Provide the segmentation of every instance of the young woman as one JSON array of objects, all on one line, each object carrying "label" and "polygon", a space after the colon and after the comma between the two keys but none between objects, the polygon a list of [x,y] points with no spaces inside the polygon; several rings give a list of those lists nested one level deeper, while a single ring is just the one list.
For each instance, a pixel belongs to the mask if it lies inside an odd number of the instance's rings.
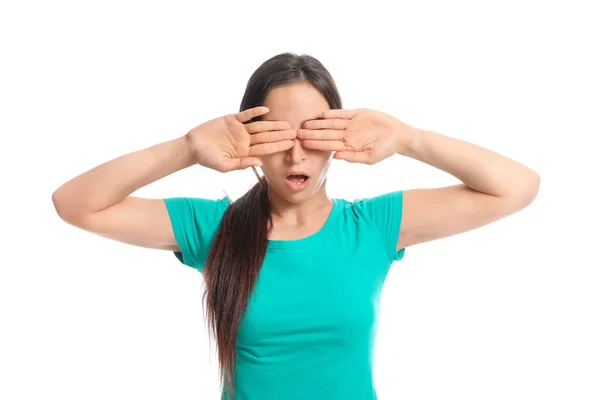
[{"label": "young woman", "polygon": [[[217,341],[223,388],[222,397],[241,400],[300,399],[377,399],[371,372],[380,293],[391,263],[401,260],[407,246],[454,235],[488,224],[526,207],[536,196],[540,182],[539,175],[527,167],[491,151],[469,143],[407,125],[388,114],[368,109],[344,110],[334,81],[321,62],[310,56],[284,53],[267,60],[251,75],[238,112],[205,122],[181,137],[114,159],[78,176],[61,186],[52,196],[57,212],[66,222],[92,232],[129,244],[173,251],[181,262],[202,272],[206,285],[204,296],[210,328]],[[411,157],[447,172],[461,180],[464,184],[434,189],[401,190],[355,201],[327,197],[327,172],[333,158],[372,165],[395,154]],[[259,182],[238,200],[193,198],[144,199],[130,196],[138,189],[172,173],[196,164],[224,172],[252,167]],[[260,177],[255,168],[260,165],[264,176]]]}]

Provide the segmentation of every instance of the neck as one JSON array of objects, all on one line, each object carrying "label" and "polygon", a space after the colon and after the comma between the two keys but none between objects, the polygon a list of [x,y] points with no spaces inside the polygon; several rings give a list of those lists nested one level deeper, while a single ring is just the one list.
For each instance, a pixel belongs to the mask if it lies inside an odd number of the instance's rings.
[{"label": "neck", "polygon": [[292,224],[301,224],[311,220],[313,217],[330,211],[334,201],[328,197],[325,188],[325,180],[318,191],[312,196],[300,202],[293,202],[282,197],[274,191],[270,184],[268,187],[268,197],[271,204],[271,213],[273,218],[290,222]]}]

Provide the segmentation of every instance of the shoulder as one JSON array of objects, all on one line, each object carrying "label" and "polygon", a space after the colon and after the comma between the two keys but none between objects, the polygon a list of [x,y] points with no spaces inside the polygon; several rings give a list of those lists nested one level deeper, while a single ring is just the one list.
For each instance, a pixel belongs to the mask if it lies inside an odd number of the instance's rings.
[{"label": "shoulder", "polygon": [[203,230],[213,230],[214,225],[218,223],[231,203],[231,199],[226,196],[216,199],[212,199],[197,197],[175,197],[165,198],[164,201],[172,222],[175,225],[180,225],[191,229],[196,228],[200,225]]},{"label": "shoulder", "polygon": [[404,191],[398,190],[376,195],[369,197],[362,197],[351,201],[344,199],[339,200],[346,220],[353,220],[356,228],[370,239],[376,239],[383,245],[383,249],[390,262],[401,260],[404,251],[399,252],[397,249],[397,243],[403,216],[403,198]]},{"label": "shoulder", "polygon": [[180,251],[174,253],[182,263],[196,268],[201,272],[210,248],[210,245],[219,226],[226,210],[232,201],[227,197],[216,199],[211,199],[195,197],[171,197],[164,199],[171,221],[174,236],[177,242]]},{"label": "shoulder", "polygon": [[367,216],[379,213],[386,213],[396,209],[401,209],[403,204],[404,192],[403,190],[398,190],[396,191],[386,192],[381,194],[373,195],[369,197],[362,196],[351,200],[342,198],[336,199],[340,204],[342,209],[348,210],[357,214]]}]

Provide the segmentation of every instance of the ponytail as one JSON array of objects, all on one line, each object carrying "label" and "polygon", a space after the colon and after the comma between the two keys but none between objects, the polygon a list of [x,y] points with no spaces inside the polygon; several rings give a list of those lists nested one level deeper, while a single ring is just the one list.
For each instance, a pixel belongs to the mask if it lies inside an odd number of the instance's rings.
[{"label": "ponytail", "polygon": [[217,339],[218,357],[223,386],[235,398],[234,390],[236,371],[236,345],[240,321],[245,313],[267,250],[268,235],[272,227],[271,208],[267,193],[268,184],[265,178],[260,178],[254,167],[253,169],[259,181],[245,194],[237,200],[231,203],[225,212],[209,252],[203,272],[206,288],[203,298],[207,308],[205,312],[208,319],[209,331]]}]

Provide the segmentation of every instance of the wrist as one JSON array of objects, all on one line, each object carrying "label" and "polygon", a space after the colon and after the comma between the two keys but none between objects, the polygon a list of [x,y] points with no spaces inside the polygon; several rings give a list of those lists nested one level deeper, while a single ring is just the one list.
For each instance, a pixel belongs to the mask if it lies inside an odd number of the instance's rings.
[{"label": "wrist", "polygon": [[404,123],[399,121],[398,126],[395,131],[397,138],[397,144],[396,149],[396,153],[404,156],[413,157],[415,153],[418,146],[418,141],[422,138],[423,130],[417,128]]},{"label": "wrist", "polygon": [[196,164],[196,158],[195,153],[193,149],[193,144],[190,138],[189,134],[184,134],[186,135],[181,136],[174,140],[176,151],[177,157],[179,158],[182,165],[182,169],[187,168]]}]

